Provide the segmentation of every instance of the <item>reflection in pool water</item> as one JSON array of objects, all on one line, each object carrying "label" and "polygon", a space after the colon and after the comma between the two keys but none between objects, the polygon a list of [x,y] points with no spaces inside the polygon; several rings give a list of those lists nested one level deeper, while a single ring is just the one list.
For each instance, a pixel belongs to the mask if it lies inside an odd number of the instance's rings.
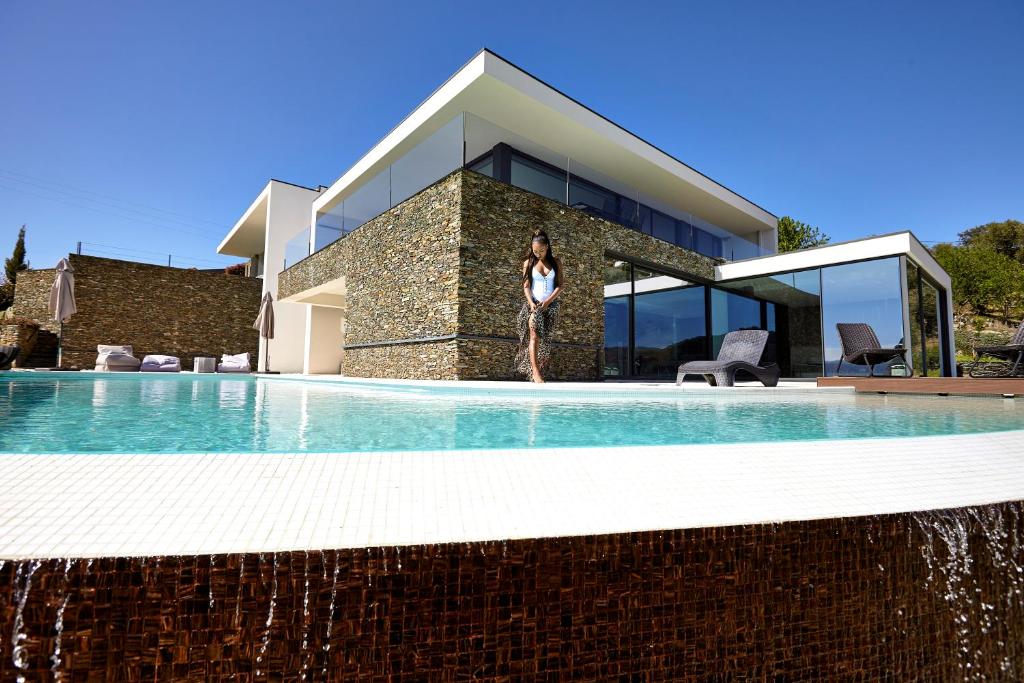
[{"label": "reflection in pool water", "polygon": [[1012,400],[834,394],[751,395],[695,393],[674,396],[598,395],[594,397],[518,395],[498,396],[428,389],[390,390],[337,384],[245,378],[115,377],[0,376],[0,452],[72,453],[306,452],[523,448],[728,443],[937,435],[1024,429],[1024,403]]}]

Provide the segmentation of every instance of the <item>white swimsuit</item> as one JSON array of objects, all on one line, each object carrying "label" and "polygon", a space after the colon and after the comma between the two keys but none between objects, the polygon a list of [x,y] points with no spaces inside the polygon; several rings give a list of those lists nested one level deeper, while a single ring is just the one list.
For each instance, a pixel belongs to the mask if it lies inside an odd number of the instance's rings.
[{"label": "white swimsuit", "polygon": [[555,286],[555,268],[550,269],[547,275],[541,275],[535,267],[531,272],[532,278],[532,295],[535,301],[542,303],[553,293]]}]

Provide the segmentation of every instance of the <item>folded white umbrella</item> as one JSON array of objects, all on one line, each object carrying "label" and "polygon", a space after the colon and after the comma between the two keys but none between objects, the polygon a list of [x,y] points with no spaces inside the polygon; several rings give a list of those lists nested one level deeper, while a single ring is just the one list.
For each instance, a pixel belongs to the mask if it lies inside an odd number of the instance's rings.
[{"label": "folded white umbrella", "polygon": [[50,292],[48,307],[53,319],[60,323],[60,331],[58,347],[58,367],[62,366],[62,350],[63,324],[69,320],[77,311],[74,292],[74,271],[68,259],[62,258],[56,266],[56,276]]}]

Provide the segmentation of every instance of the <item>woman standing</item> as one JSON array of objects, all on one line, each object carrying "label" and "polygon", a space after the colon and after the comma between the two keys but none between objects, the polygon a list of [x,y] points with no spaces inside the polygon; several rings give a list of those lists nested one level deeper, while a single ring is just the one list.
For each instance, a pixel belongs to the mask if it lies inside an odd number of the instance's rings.
[{"label": "woman standing", "polygon": [[559,306],[558,297],[563,289],[562,268],[552,252],[549,238],[544,231],[539,229],[534,231],[531,243],[522,267],[522,287],[526,301],[518,314],[518,327],[520,343],[516,359],[516,369],[523,374],[530,374],[532,382],[544,383],[542,372],[550,359],[552,335],[557,324]]}]

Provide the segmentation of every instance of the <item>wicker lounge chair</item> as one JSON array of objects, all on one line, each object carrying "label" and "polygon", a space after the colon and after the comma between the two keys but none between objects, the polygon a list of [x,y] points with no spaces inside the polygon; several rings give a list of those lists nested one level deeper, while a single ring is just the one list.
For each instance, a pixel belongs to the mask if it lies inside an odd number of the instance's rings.
[{"label": "wicker lounge chair", "polygon": [[0,345],[0,370],[6,370],[10,368],[19,355],[20,351],[20,346],[16,345]]},{"label": "wicker lounge chair", "polygon": [[[970,365],[968,374],[972,377],[1013,377],[1024,374],[1024,321],[1023,320],[1010,343],[1005,345],[980,346],[973,349],[974,355],[974,360]],[[998,359],[994,361],[983,361],[985,357]]]},{"label": "wicker lounge chair", "polygon": [[899,345],[891,348],[882,347],[872,327],[865,323],[837,323],[836,327],[843,347],[842,354],[835,373],[839,377],[843,362],[855,365],[864,365],[868,367],[869,376],[875,376],[874,369],[875,365],[888,362],[898,358],[907,366],[908,372],[904,376],[909,377],[913,375],[913,370],[906,357],[907,349]]},{"label": "wicker lounge chair", "polygon": [[739,330],[725,335],[716,361],[693,361],[680,365],[678,370],[676,384],[680,385],[687,374],[700,374],[711,386],[733,386],[737,371],[744,371],[756,377],[764,386],[773,387],[778,384],[780,373],[778,366],[771,364],[763,367],[759,364],[769,333],[763,330]]}]

